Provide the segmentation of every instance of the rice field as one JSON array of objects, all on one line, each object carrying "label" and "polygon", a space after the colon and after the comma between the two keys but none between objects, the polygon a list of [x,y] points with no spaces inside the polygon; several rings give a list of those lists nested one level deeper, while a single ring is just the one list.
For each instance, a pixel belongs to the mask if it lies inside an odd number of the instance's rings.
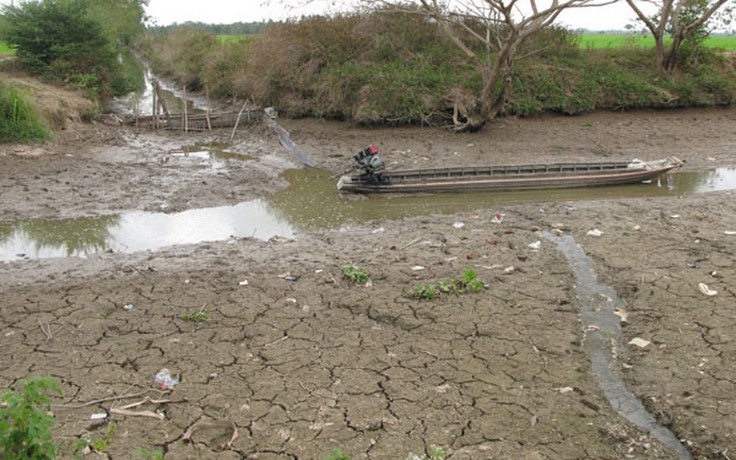
[{"label": "rice field", "polygon": [[[651,35],[635,34],[606,34],[608,33],[596,34],[587,33],[581,35],[580,48],[611,48],[634,47],[650,48],[654,46],[654,40]],[[707,38],[704,45],[709,48],[731,51],[736,50],[736,36],[730,35],[714,35]]]}]

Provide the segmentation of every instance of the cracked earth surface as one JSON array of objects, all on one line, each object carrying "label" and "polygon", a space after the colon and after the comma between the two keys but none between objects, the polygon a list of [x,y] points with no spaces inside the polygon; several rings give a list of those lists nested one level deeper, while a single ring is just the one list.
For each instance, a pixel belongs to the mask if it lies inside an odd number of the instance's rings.
[{"label": "cracked earth surface", "polygon": [[[449,215],[376,222],[348,229],[307,232],[292,240],[237,239],[130,254],[96,254],[85,258],[19,261],[0,265],[0,385],[11,389],[27,374],[54,376],[64,392],[53,404],[61,458],[73,458],[75,439],[103,439],[112,421],[117,428],[102,458],[135,458],[137,449],[160,449],[171,459],[322,459],[338,447],[355,459],[404,459],[409,452],[425,453],[433,443],[444,448],[452,459],[673,458],[673,453],[611,409],[592,375],[582,342],[587,325],[581,324],[573,274],[563,254],[536,232],[545,228],[571,233],[593,261],[600,280],[617,291],[629,314],[616,347],[617,362],[627,384],[657,419],[681,438],[696,459],[729,458],[736,449],[736,372],[733,256],[736,238],[736,204],[730,191],[677,197],[521,204]],[[161,153],[182,144],[181,137],[89,125],[41,147],[5,149],[0,177],[2,220],[99,214],[128,209],[182,209],[236,202],[267,194],[285,185],[277,173],[295,164],[269,132],[255,128],[239,132],[233,146],[259,159],[219,170],[179,169],[159,161]],[[321,166],[338,171],[347,153],[379,139],[383,151],[401,150],[400,165],[526,161],[682,157],[690,169],[736,166],[735,135],[736,109],[711,109],[503,121],[480,134],[464,136],[427,129],[368,130],[312,121],[283,121],[295,140]],[[470,267],[487,286],[483,293],[417,301],[401,294],[417,285],[459,276]],[[347,262],[368,270],[371,285],[354,285],[340,275]],[[182,379],[173,392],[159,390],[152,377],[164,366]],[[121,407],[149,399],[130,411],[159,413],[162,419],[121,414]],[[652,342],[643,349],[627,344],[636,336]],[[719,294],[705,297],[697,287],[703,281]],[[229,133],[189,136],[199,143]],[[193,313],[206,311],[209,321],[192,321]],[[600,238],[586,235],[592,227],[604,231]],[[497,211],[506,214],[502,224],[492,222]],[[93,413],[107,413],[105,420],[89,420]],[[284,273],[300,276],[295,282],[283,278]],[[542,239],[538,251],[527,245]]]}]

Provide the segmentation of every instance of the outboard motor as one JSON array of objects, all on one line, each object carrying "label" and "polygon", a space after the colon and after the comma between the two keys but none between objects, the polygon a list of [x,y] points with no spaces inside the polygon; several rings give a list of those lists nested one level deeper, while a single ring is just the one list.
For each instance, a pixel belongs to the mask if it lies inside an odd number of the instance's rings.
[{"label": "outboard motor", "polygon": [[362,169],[365,173],[363,174],[372,175],[386,167],[378,155],[378,146],[372,144],[365,149],[358,152],[354,155],[354,159],[356,162],[358,167]]}]

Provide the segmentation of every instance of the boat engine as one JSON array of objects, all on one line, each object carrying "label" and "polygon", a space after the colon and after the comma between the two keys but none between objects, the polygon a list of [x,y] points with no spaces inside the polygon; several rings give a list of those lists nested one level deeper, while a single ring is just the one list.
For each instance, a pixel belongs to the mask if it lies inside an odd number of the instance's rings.
[{"label": "boat engine", "polygon": [[357,167],[363,170],[365,175],[373,175],[384,168],[384,164],[378,155],[378,146],[371,144],[365,149],[358,152],[354,155],[354,159],[357,163]]}]

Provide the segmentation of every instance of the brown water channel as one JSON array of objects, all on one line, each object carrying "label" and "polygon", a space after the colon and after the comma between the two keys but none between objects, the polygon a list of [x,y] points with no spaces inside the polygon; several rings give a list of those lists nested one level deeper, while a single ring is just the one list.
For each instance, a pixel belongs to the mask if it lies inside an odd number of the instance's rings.
[{"label": "brown water channel", "polygon": [[[711,191],[736,189],[736,168],[721,168],[699,172],[677,173],[648,184],[578,189],[513,192],[388,196],[359,196],[342,194],[337,191],[331,172],[310,167],[288,171],[284,174],[290,184],[286,189],[267,199],[259,199],[228,206],[188,210],[180,213],[130,212],[115,215],[56,220],[44,219],[0,223],[0,261],[57,257],[81,257],[101,251],[128,252],[155,250],[174,245],[226,240],[232,238],[253,237],[266,240],[274,236],[295,237],[299,232],[346,227],[371,221],[392,220],[421,215],[444,214],[487,208],[498,208],[516,203],[611,199],[635,197],[678,195]],[[202,151],[183,151],[176,154],[209,158],[214,162],[226,160],[211,153]]]}]

